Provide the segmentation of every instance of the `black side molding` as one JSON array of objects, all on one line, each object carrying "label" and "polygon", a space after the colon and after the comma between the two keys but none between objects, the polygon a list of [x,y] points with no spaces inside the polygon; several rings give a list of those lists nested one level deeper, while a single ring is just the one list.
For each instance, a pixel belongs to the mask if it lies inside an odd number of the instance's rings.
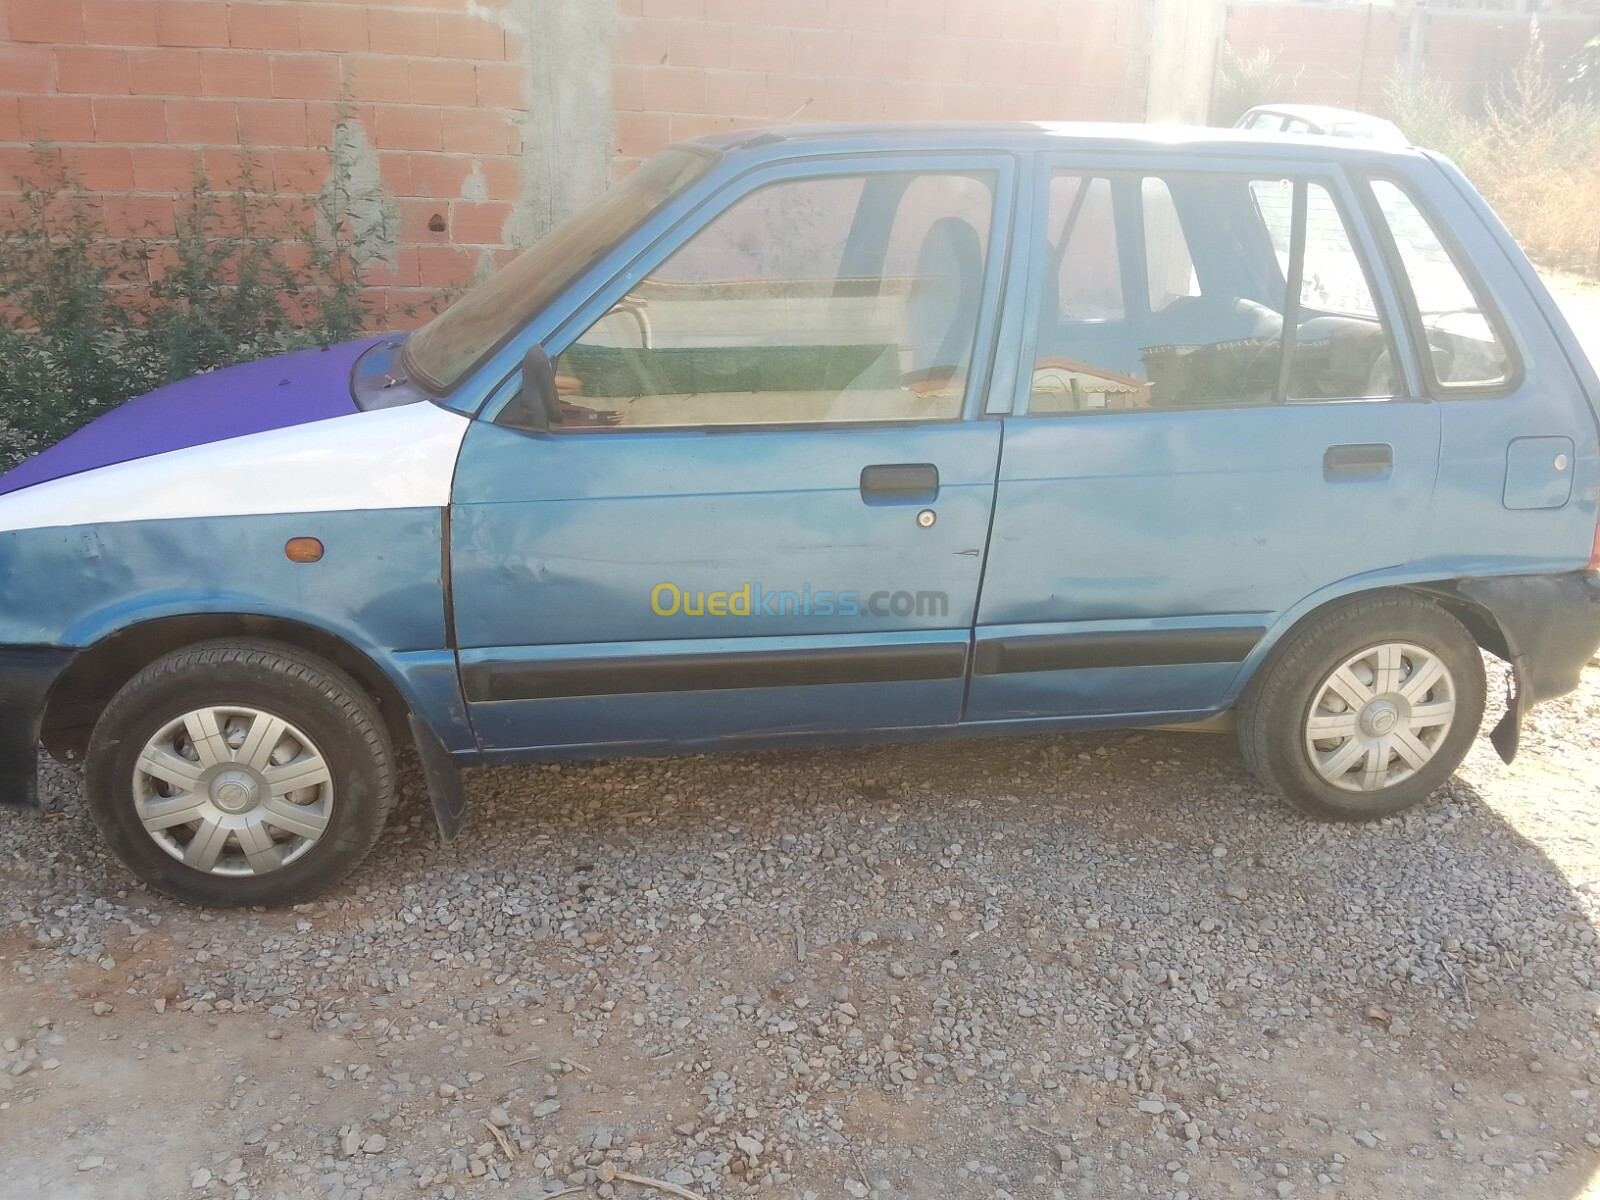
[{"label": "black side molding", "polygon": [[567,697],[903,681],[962,678],[966,665],[966,646],[957,644],[871,646],[859,648],[591,658],[560,661],[479,663],[463,667],[463,687],[467,700],[474,703]]},{"label": "black side molding", "polygon": [[1128,632],[1108,632],[1010,637],[978,643],[973,672],[981,676],[1045,671],[1244,662],[1267,632],[1263,627]]}]

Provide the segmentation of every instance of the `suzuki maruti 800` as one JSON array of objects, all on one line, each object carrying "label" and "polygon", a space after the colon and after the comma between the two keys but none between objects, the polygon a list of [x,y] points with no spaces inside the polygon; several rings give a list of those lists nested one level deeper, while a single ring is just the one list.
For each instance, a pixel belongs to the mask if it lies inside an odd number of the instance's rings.
[{"label": "suzuki maruti 800", "polygon": [[1458,171],[1434,154],[1329,139],[1020,124],[778,129],[672,146],[421,330],[239,366],[167,387],[115,410],[0,479],[0,800],[36,804],[36,744],[84,768],[90,806],[113,851],[151,887],[202,904],[289,904],[332,884],[376,843],[393,800],[396,748],[414,745],[446,837],[466,819],[459,768],[516,761],[1232,720],[1247,767],[1294,805],[1323,820],[1377,819],[1422,801],[1451,774],[1478,733],[1487,701],[1482,649],[1510,663],[1513,685],[1493,738],[1509,760],[1528,705],[1571,689],[1600,636],[1595,550],[1600,469],[1596,376],[1524,255]]}]

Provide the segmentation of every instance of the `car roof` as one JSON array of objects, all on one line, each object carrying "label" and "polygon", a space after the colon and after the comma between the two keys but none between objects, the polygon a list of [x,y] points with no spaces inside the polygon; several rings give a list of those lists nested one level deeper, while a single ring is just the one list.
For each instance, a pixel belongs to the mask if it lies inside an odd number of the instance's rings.
[{"label": "car roof", "polygon": [[1391,120],[1364,112],[1328,106],[1303,104],[1263,104],[1254,107],[1241,116],[1237,125],[1242,126],[1253,116],[1260,114],[1301,120],[1320,127],[1325,131],[1341,126],[1363,127],[1388,137],[1396,144],[1409,141],[1403,131]]},{"label": "car roof", "polygon": [[1291,103],[1276,104],[1266,103],[1252,107],[1248,113],[1266,112],[1320,122],[1363,121],[1386,125],[1393,124],[1387,119],[1357,110],[1324,105]]},{"label": "car roof", "polygon": [[727,152],[783,145],[810,152],[908,149],[986,151],[1033,151],[1071,148],[1109,151],[1178,150],[1193,154],[1244,154],[1281,153],[1286,157],[1355,158],[1415,156],[1414,149],[1291,134],[1271,134],[1218,127],[1116,123],[1020,122],[929,122],[796,124],[722,132],[697,139],[696,144]]}]

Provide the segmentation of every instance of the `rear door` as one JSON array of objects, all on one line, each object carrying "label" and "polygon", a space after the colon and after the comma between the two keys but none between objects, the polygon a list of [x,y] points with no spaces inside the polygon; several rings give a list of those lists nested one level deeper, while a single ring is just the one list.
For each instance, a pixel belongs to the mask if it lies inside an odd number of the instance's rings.
[{"label": "rear door", "polygon": [[1283,171],[1265,163],[1221,170],[1206,161],[1055,158],[1042,161],[1035,183],[1036,337],[1024,353],[1019,395],[1008,419],[965,719],[976,721],[1073,716],[1184,718],[1206,715],[1227,701],[1244,662],[1276,618],[1321,589],[1404,565],[1413,555],[1432,495],[1439,456],[1439,414],[1411,376],[1388,282],[1370,270],[1373,244],[1348,184],[1332,166]]},{"label": "rear door", "polygon": [[951,724],[958,722],[998,459],[1000,424],[977,419],[984,406],[1014,186],[1014,161],[1003,156],[883,155],[781,164],[733,182],[577,311],[550,340],[566,415],[558,428],[539,433],[481,420],[467,434],[457,474],[451,544],[456,631],[471,721],[488,751],[708,744],[734,739]]}]

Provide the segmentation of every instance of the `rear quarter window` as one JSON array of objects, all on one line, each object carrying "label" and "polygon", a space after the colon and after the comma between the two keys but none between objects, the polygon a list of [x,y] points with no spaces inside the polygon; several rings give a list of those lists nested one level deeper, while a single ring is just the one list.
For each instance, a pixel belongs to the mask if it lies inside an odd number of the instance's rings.
[{"label": "rear quarter window", "polygon": [[1369,182],[1376,205],[1393,247],[1426,348],[1425,365],[1431,382],[1441,390],[1501,390],[1511,385],[1517,365],[1503,333],[1505,326],[1482,285],[1476,281],[1437,222],[1407,188],[1392,180],[1379,178]]}]

